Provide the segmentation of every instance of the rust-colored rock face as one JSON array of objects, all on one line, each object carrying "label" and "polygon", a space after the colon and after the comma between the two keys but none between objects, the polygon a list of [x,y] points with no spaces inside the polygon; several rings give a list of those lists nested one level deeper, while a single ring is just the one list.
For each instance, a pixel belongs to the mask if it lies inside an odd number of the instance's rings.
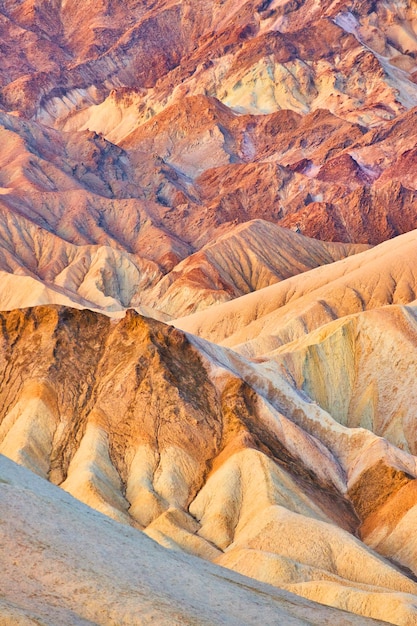
[{"label": "rust-colored rock face", "polygon": [[[6,3],[1,17],[4,60],[0,72],[0,103],[3,109],[3,154],[9,167],[2,171],[2,185],[9,191],[1,198],[6,211],[22,212],[44,229],[46,221],[56,234],[73,243],[108,243],[110,239],[136,253],[145,222],[159,242],[154,247],[140,246],[140,253],[158,263],[164,272],[228,225],[261,218],[325,240],[376,243],[416,227],[412,152],[416,141],[415,108],[417,104],[415,10],[413,3],[311,2],[228,2],[222,3],[84,3],[82,12],[71,3]],[[62,202],[61,192],[72,190],[75,197],[64,204],[86,207],[88,216],[76,218],[76,208],[64,212],[70,224],[51,224],[49,210],[56,215]],[[379,189],[394,181],[400,183],[405,191],[383,200],[385,218],[381,220]],[[128,232],[119,233],[110,213],[123,213]],[[33,124],[34,120],[73,134],[59,135]],[[10,145],[19,146],[25,162],[17,163]],[[9,113],[27,118],[26,124],[10,117]],[[20,49],[19,62],[15,61],[14,49]],[[121,151],[106,143],[105,138],[120,147]],[[100,138],[87,133],[87,129],[100,133]],[[379,217],[368,219],[368,212]]]},{"label": "rust-colored rock face", "polygon": [[[414,626],[417,620],[417,445],[416,430],[417,380],[417,5],[414,1],[218,0],[95,1],[7,0],[0,4],[0,453],[39,475],[35,480],[0,459],[0,530],[7,529],[5,583],[0,600],[0,623],[103,624],[259,624],[258,602],[262,603],[262,624],[367,624],[370,619],[400,626]],[[89,516],[80,504],[74,504],[73,526],[95,539],[92,551],[71,532],[48,543],[39,521],[39,497],[50,503],[49,529],[57,529],[71,502],[64,491],[108,517]],[[186,586],[195,574],[195,589],[181,594],[183,562]],[[163,550],[143,535],[172,550],[163,573]],[[11,485],[28,497],[27,509],[18,503]],[[206,578],[214,607],[200,598]],[[138,565],[139,547],[133,548],[135,533],[146,558]]]}]

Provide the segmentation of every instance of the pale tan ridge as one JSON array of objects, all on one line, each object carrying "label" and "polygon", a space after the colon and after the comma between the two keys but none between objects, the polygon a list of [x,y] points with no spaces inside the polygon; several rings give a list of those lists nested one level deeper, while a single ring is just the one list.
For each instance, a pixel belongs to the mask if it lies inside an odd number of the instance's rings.
[{"label": "pale tan ridge", "polygon": [[[283,564],[292,560],[301,578],[289,582],[286,568],[271,570],[271,582],[311,594],[312,585],[302,586],[301,581],[313,582],[321,600],[356,611],[364,616],[380,617],[384,601],[394,608],[394,624],[414,618],[415,583],[353,537],[369,500],[359,481],[378,466],[387,486],[375,506],[388,502],[395,489],[396,475],[409,482],[417,475],[416,459],[362,428],[346,428],[292,387],[272,363],[254,364],[233,352],[190,336],[192,344],[180,331],[129,312],[123,320],[113,321],[96,313],[55,307],[41,307],[1,314],[5,378],[1,390],[4,408],[0,433],[0,450],[61,486],[80,499],[117,520],[140,528],[164,545],[244,570],[240,560],[234,560],[235,549],[247,551],[247,573],[253,574],[272,558]],[[27,349],[27,340],[38,346],[36,360]],[[416,564],[397,551],[395,557],[405,558],[409,568]],[[20,373],[23,367],[27,384],[22,386]],[[337,586],[326,587],[322,582],[329,579]],[[335,593],[341,584],[345,592]]]}]

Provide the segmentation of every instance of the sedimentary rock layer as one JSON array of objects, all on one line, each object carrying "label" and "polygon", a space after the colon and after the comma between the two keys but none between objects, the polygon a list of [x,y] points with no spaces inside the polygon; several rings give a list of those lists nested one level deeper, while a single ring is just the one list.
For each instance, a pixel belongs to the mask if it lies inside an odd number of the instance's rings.
[{"label": "sedimentary rock layer", "polygon": [[[0,391],[1,402],[0,451],[58,485],[86,503],[118,521],[131,525],[168,547],[183,550],[311,598],[370,617],[411,624],[415,618],[414,600],[417,589],[414,581],[379,557],[355,536],[358,532],[369,533],[370,524],[378,530],[378,512],[391,504],[401,488],[410,491],[416,475],[415,458],[367,430],[342,425],[331,414],[300,393],[273,364],[254,364],[230,351],[195,338],[190,341],[181,331],[130,312],[118,322],[93,312],[57,307],[39,307],[1,314],[3,375]],[[384,551],[411,569],[416,569],[411,544],[405,557],[398,548]],[[371,500],[368,491],[376,480],[380,489]],[[413,500],[408,500],[407,511],[412,513]]]}]

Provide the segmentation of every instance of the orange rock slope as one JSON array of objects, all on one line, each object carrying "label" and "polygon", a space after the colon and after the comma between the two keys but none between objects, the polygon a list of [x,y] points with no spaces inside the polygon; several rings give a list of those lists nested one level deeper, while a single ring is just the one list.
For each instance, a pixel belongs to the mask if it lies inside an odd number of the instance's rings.
[{"label": "orange rock slope", "polygon": [[[276,355],[258,364],[230,351],[129,311],[118,323],[96,313],[57,307],[41,307],[2,314],[2,364],[0,452],[65,489],[79,499],[116,520],[140,529],[166,547],[193,554],[325,604],[396,624],[414,623],[417,587],[409,570],[416,571],[414,542],[409,538],[406,551],[400,535],[411,521],[416,504],[412,485],[417,473],[416,459],[386,431],[384,440],[365,423],[362,427],[342,419],[337,404],[326,404],[318,394],[316,403],[297,387],[294,377]],[[391,565],[368,547],[368,543],[399,564]],[[390,533],[386,528],[384,510],[394,516]],[[321,379],[313,369],[309,384]],[[337,384],[336,374],[326,377],[330,384]]]},{"label": "orange rock slope", "polygon": [[[0,3],[0,452],[41,477],[31,477],[2,458],[0,472],[7,588],[0,599],[0,622],[64,624],[164,623],[255,624],[261,606],[264,623],[360,624],[381,622],[409,626],[417,623],[416,457],[416,229],[417,7],[415,1],[207,0],[70,2],[11,1]],[[56,533],[65,515],[98,544],[98,552],[79,542]],[[152,569],[153,577],[121,606],[128,579],[146,579]],[[26,574],[30,560],[43,563],[39,582]],[[48,504],[48,537],[41,524],[40,500]],[[189,593],[181,590],[183,568],[196,585]],[[92,565],[76,585],[80,557]],[[218,611],[201,598],[203,588],[216,599]],[[137,570],[135,540],[147,558]],[[62,490],[105,515],[90,513]]]}]

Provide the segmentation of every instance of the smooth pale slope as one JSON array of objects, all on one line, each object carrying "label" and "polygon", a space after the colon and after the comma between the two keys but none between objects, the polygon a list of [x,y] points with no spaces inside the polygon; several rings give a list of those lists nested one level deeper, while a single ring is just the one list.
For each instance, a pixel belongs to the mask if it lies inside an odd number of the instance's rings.
[{"label": "smooth pale slope", "polygon": [[264,624],[284,623],[289,625],[316,624],[356,625],[381,623],[311,603],[293,595],[253,581],[190,556],[165,550],[139,532],[117,523],[92,510],[62,491],[0,455],[0,512],[2,577],[0,607],[0,623],[27,626],[41,623],[47,626],[125,625],[144,624],[231,625],[258,624],[260,615]]},{"label": "smooth pale slope", "polygon": [[[381,435],[400,448],[416,454],[417,444],[415,421],[417,354],[416,306],[403,307],[390,306],[336,320],[269,355],[271,359],[288,372],[291,380],[341,423],[353,427],[361,426]],[[414,527],[417,513],[417,499],[416,482],[399,475],[385,498],[381,499],[379,495],[383,482],[377,472],[365,472],[361,489],[367,489],[368,497],[361,507],[360,535],[366,543],[383,554],[416,570],[417,543],[415,539]]]},{"label": "smooth pale slope", "polygon": [[417,369],[417,345],[416,306],[397,306],[393,305],[345,317],[330,323],[289,344],[269,354],[268,358],[280,364],[288,373],[289,379],[305,392],[341,423],[350,427],[364,427],[385,438],[402,449],[417,453],[417,444],[414,407],[417,401],[416,373]]},{"label": "smooth pale slope", "polygon": [[194,314],[174,321],[177,327],[215,342],[221,342],[251,356],[259,356],[298,338],[331,321],[346,315],[394,303],[405,304],[414,301],[417,288],[417,276],[415,270],[417,263],[417,231],[412,231],[364,252],[329,265],[321,267],[216,307],[207,312]]},{"label": "smooth pale slope", "polygon": [[[285,586],[335,606],[404,626],[415,621],[417,585],[353,536],[361,522],[363,510],[368,516],[400,486],[412,485],[417,474],[416,458],[394,447],[367,430],[344,427],[290,385],[273,363],[254,364],[235,353],[195,337],[190,340],[176,329],[130,312],[117,322],[96,313],[56,307],[41,307],[1,314],[1,370],[5,372],[0,387],[0,451],[114,519],[140,528],[160,543],[234,568],[279,586]],[[371,473],[373,501],[366,490]],[[408,563],[417,572],[417,560]]]}]

